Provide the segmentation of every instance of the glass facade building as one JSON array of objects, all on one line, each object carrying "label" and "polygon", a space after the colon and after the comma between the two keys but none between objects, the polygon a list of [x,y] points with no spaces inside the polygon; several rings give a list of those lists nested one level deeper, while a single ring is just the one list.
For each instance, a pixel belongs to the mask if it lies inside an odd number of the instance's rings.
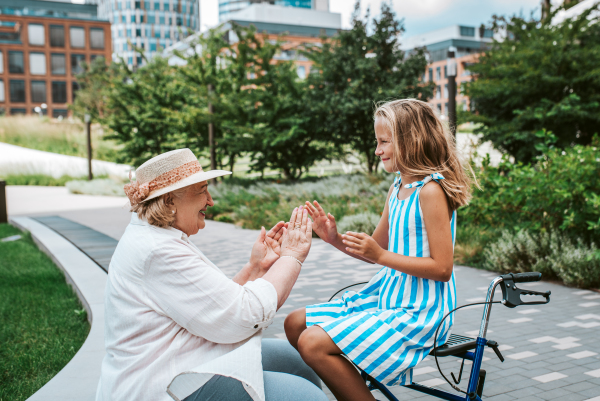
[{"label": "glass facade building", "polygon": [[219,22],[226,22],[229,18],[230,14],[243,9],[255,3],[265,3],[282,6],[291,7],[307,8],[308,9],[314,8],[315,0],[219,0]]},{"label": "glass facade building", "polygon": [[98,16],[108,19],[112,24],[112,47],[114,60],[123,59],[129,66],[141,66],[144,62],[140,52],[135,51],[135,47],[141,50],[148,60],[156,53],[200,30],[199,17],[199,0],[98,0]]}]

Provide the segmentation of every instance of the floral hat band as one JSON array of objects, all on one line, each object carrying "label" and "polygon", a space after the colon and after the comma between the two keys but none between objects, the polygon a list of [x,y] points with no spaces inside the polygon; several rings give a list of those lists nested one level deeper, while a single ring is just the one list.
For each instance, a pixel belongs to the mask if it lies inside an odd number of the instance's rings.
[{"label": "floral hat band", "polygon": [[212,170],[205,173],[196,157],[188,148],[168,152],[155,157],[142,164],[136,171],[136,181],[132,181],[131,171],[129,175],[130,182],[124,186],[124,190],[129,199],[132,206],[157,197],[164,194],[180,188],[221,176],[231,174],[231,172],[222,170]]}]

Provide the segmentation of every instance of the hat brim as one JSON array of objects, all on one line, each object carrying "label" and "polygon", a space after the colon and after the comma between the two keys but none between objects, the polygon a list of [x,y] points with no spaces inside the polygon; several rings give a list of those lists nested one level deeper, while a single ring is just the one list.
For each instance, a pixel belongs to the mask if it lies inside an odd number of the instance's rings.
[{"label": "hat brim", "polygon": [[150,200],[167,193],[179,189],[201,182],[205,181],[222,176],[229,175],[233,172],[222,170],[212,170],[205,172],[200,172],[190,175],[190,176],[171,185],[157,190],[150,193],[149,195],[143,202]]}]

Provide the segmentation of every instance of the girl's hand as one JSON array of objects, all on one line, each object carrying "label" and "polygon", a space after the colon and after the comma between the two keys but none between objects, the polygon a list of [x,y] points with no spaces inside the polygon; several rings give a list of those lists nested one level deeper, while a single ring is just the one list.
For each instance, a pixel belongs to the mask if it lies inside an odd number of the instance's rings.
[{"label": "girl's hand", "polygon": [[305,204],[309,214],[313,220],[313,229],[318,236],[327,243],[332,243],[337,237],[338,233],[334,216],[329,213],[326,213],[315,199],[313,206],[308,200]]},{"label": "girl's hand", "polygon": [[304,263],[310,249],[312,241],[312,222],[308,217],[307,209],[302,207],[295,208],[288,224],[288,228],[283,227],[283,240],[281,246],[281,256],[292,256]]},{"label": "girl's hand", "polygon": [[347,232],[342,235],[342,241],[346,246],[346,250],[351,253],[362,257],[376,264],[384,251],[376,241],[370,236],[364,233]]},{"label": "girl's hand", "polygon": [[282,221],[279,221],[268,233],[263,226],[259,235],[252,249],[250,260],[250,264],[256,268],[260,269],[262,273],[266,272],[281,255],[281,242],[284,230],[283,229],[286,224]]}]

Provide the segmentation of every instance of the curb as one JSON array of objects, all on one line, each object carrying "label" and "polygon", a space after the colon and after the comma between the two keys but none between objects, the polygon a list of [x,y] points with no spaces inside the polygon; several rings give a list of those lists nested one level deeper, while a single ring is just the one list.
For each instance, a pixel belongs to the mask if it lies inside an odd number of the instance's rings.
[{"label": "curb", "polygon": [[66,280],[72,287],[86,310],[91,327],[85,342],[76,354],[62,370],[27,400],[32,401],[91,401],[95,400],[96,389],[100,378],[101,365],[105,354],[104,339],[104,294],[107,277],[106,273],[99,268],[97,264],[63,237],[43,224],[26,217],[14,217],[9,220],[12,225],[24,231],[30,232],[32,237],[41,250],[48,255],[59,268],[64,272]]}]

